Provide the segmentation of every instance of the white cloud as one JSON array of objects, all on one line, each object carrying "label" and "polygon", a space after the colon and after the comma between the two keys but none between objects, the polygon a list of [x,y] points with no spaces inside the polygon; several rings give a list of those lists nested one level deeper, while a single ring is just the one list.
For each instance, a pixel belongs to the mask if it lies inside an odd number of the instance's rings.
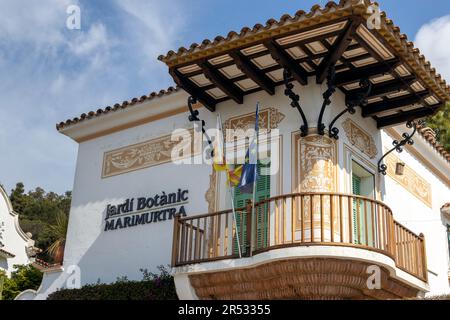
[{"label": "white cloud", "polygon": [[[56,123],[88,111],[93,110],[164,87],[170,83],[166,68],[156,59],[157,55],[173,48],[183,19],[174,15],[173,8],[184,4],[182,0],[150,1],[114,1],[117,9],[112,11],[116,16],[110,21],[97,12],[90,1],[62,0],[0,0],[0,182],[10,189],[19,181],[23,181],[28,189],[41,186],[48,190],[62,192],[72,188],[76,157],[76,144],[55,130]],[[81,3],[82,31],[70,31],[66,29],[67,5]]]},{"label": "white cloud", "polygon": [[102,23],[97,23],[92,25],[86,33],[82,33],[74,40],[70,42],[70,47],[74,53],[80,56],[93,54],[98,50],[105,51],[109,50],[112,46],[112,44],[108,38],[106,28]]},{"label": "white cloud", "polygon": [[78,0],[50,0],[40,1],[18,0],[2,0],[0,3],[0,39],[4,40],[30,42],[42,44],[56,44],[65,40],[61,31],[61,25],[64,25],[67,16],[66,9],[70,4],[77,4]]},{"label": "white cloud", "polygon": [[183,3],[176,1],[152,1],[130,0],[124,1],[116,0],[117,5],[130,15],[130,19],[127,19],[129,27],[133,28],[134,32],[130,34],[138,40],[143,51],[150,55],[158,55],[165,50],[173,49],[173,44],[177,39],[177,35],[185,20],[182,14],[183,10]]},{"label": "white cloud", "polygon": [[416,35],[415,44],[425,56],[444,78],[449,82],[450,80],[450,15],[447,15],[432,21],[422,26]]}]

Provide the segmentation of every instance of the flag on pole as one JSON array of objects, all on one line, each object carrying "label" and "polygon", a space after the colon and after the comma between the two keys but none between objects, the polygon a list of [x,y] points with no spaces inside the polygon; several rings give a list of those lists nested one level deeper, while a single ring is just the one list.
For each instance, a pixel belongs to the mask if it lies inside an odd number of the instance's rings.
[{"label": "flag on pole", "polygon": [[237,187],[241,179],[242,171],[243,167],[242,165],[234,167],[230,165],[226,164],[226,161],[224,151],[223,136],[222,123],[221,118],[219,113],[217,116],[217,133],[214,145],[214,152],[213,165],[216,172],[221,172],[226,171],[227,176],[227,180],[230,187]]},{"label": "flag on pole", "polygon": [[255,132],[246,154],[245,164],[244,164],[240,181],[238,186],[241,192],[242,193],[249,194],[253,193],[254,185],[258,179],[257,175],[258,149],[258,144],[259,122],[259,102],[256,107],[255,124]]},{"label": "flag on pole", "polygon": [[239,185],[241,178],[243,170],[243,165],[241,165],[236,167],[233,169],[228,169],[227,172],[227,177],[230,187],[236,187]]},{"label": "flag on pole", "polygon": [[224,151],[223,138],[222,121],[219,113],[217,116],[217,133],[214,146],[214,150],[213,165],[215,171],[220,172],[225,171],[227,176],[227,182],[230,187],[229,192],[230,194],[233,213],[233,218],[236,235],[236,238],[238,246],[239,257],[241,258],[242,256],[239,232],[238,228],[233,195],[233,188],[238,186],[241,178],[243,166],[233,167],[227,164]]}]

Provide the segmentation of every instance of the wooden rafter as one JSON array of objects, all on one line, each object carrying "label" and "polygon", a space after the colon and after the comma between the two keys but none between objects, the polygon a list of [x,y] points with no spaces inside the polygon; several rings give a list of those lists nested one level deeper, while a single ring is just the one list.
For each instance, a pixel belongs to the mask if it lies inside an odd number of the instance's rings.
[{"label": "wooden rafter", "polygon": [[373,64],[367,66],[344,72],[338,73],[336,76],[336,85],[340,86],[348,84],[353,83],[362,79],[367,78],[374,76],[390,73],[392,69],[396,67],[399,62],[396,58],[386,62]]},{"label": "wooden rafter", "polygon": [[303,40],[298,41],[283,45],[281,46],[285,49],[293,48],[294,47],[303,45],[307,43],[311,43],[312,42],[325,40],[325,42],[327,38],[331,38],[340,35],[342,32],[342,30],[337,30],[339,31],[335,31],[328,33],[319,35]]},{"label": "wooden rafter", "polygon": [[384,117],[377,119],[377,124],[379,129],[391,126],[409,121],[434,115],[442,105],[438,104],[433,106],[405,112],[401,112],[397,114]]},{"label": "wooden rafter", "polygon": [[234,60],[237,66],[241,71],[245,73],[245,75],[256,83],[264,90],[271,95],[275,95],[275,85],[272,80],[267,77],[267,75],[258,68],[252,63],[248,60],[239,52],[231,52],[230,55]]},{"label": "wooden rafter", "polygon": [[380,113],[388,111],[394,111],[401,108],[419,103],[429,94],[428,90],[424,92],[415,94],[396,98],[385,101],[370,104],[363,108],[362,113],[362,117],[368,117],[375,116]]},{"label": "wooden rafter", "polygon": [[199,102],[201,102],[206,108],[212,112],[214,112],[216,107],[217,101],[211,97],[192,83],[187,79],[180,74],[180,72],[174,69],[170,69],[169,72],[177,84],[187,92],[191,95],[197,98]]},{"label": "wooden rafter", "polygon": [[[384,97],[387,94],[405,90],[409,88],[411,84],[415,82],[416,78],[413,76],[409,76],[401,79],[395,79],[373,85],[370,93],[368,99],[380,97]],[[351,101],[360,94],[364,93],[366,91],[363,89],[357,89],[353,90],[347,92],[347,95]]]},{"label": "wooden rafter", "polygon": [[324,59],[320,65],[317,70],[316,80],[318,84],[323,83],[327,76],[328,70],[330,67],[335,65],[336,63],[342,56],[352,41],[353,36],[361,22],[360,20],[349,20],[348,24],[344,30],[332,46],[328,54]]},{"label": "wooden rafter", "polygon": [[234,85],[232,81],[228,79],[218,71],[213,68],[210,64],[205,61],[203,61],[198,64],[202,69],[206,77],[212,82],[220,89],[238,104],[242,104],[243,102],[244,93],[238,88]]},{"label": "wooden rafter", "polygon": [[295,80],[297,80],[300,84],[305,85],[308,83],[307,74],[297,63],[294,59],[291,58],[289,54],[276,43],[272,40],[264,42],[264,44],[269,51],[273,59],[277,61],[283,68],[288,69],[291,73]]}]

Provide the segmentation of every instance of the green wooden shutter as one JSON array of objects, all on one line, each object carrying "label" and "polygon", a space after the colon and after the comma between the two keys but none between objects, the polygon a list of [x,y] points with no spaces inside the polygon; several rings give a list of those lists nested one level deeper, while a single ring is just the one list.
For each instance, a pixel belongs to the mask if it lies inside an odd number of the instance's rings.
[{"label": "green wooden shutter", "polygon": [[[360,242],[358,238],[358,227],[357,223],[358,219],[358,207],[359,209],[359,217],[360,225],[362,220],[361,221],[362,216],[361,214],[362,210],[361,205],[361,201],[357,199],[353,199],[353,239],[355,244],[360,244]],[[361,195],[361,178],[358,176],[353,174],[352,177],[352,193],[355,195]],[[362,243],[362,238],[361,227],[360,228],[361,241]]]},{"label": "green wooden shutter", "polygon": [[[256,249],[261,249],[267,246],[268,238],[268,205],[263,206],[265,207],[260,208],[256,214],[258,220],[257,237],[257,242],[255,245]],[[270,164],[264,165],[260,162],[258,162],[257,170],[259,176],[256,187],[256,202],[258,202],[270,198],[270,175],[261,175],[261,168],[270,168]],[[245,254],[247,245],[246,241],[247,237],[247,224],[246,226],[247,218],[246,213],[241,213],[237,212],[236,215],[237,228],[239,232],[239,237],[241,240],[242,253]],[[238,188],[235,188],[234,193],[235,209],[245,207],[248,200],[252,200],[253,196],[252,194],[242,194]],[[234,239],[233,253],[238,255],[237,241],[238,240]]]},{"label": "green wooden shutter", "polygon": [[[257,224],[257,235],[256,242],[255,246],[256,250],[266,248],[268,244],[268,234],[269,204],[267,203],[262,206],[260,206],[256,212]],[[260,163],[258,165],[258,170],[259,178],[257,182],[256,191],[256,203],[270,198],[270,175],[261,175],[261,169],[264,168],[270,169],[270,164],[264,165]]]}]

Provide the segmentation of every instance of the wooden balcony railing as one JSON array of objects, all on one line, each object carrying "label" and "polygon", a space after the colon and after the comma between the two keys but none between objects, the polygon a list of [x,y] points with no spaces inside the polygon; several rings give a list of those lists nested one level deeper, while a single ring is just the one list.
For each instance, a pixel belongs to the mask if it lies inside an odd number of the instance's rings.
[{"label": "wooden balcony railing", "polygon": [[422,280],[427,281],[427,273],[424,237],[416,235],[395,221],[391,209],[381,202],[372,199],[359,196],[334,193],[301,193],[275,197],[256,203],[254,213],[250,201],[245,207],[236,209],[234,215],[232,210],[228,210],[199,216],[175,219],[172,258],[172,266],[179,266],[228,259],[239,258],[239,251],[243,257],[247,257],[271,250],[295,246],[310,246],[317,245],[357,247],[382,253],[394,259],[398,267]]}]

